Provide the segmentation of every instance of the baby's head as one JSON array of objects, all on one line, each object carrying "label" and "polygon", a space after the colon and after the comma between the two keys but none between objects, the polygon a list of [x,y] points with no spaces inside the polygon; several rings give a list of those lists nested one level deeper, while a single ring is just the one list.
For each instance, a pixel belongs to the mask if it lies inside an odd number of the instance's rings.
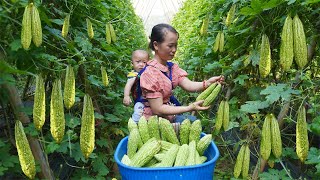
[{"label": "baby's head", "polygon": [[133,69],[137,72],[138,72],[144,68],[146,64],[147,61],[149,61],[149,55],[147,51],[143,50],[137,50],[133,51],[131,59],[132,61]]}]

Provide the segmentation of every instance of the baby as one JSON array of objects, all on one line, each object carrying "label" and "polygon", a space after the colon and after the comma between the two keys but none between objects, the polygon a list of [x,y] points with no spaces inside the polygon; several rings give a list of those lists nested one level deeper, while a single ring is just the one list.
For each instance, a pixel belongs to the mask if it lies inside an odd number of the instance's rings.
[{"label": "baby", "polygon": [[[127,106],[129,106],[132,102],[131,98],[130,97],[130,91],[131,91],[134,84],[137,76],[140,71],[145,67],[147,61],[149,61],[149,57],[150,59],[148,52],[144,50],[135,50],[132,54],[131,61],[133,68],[133,70],[132,71],[128,73],[127,78],[128,78],[124,89],[124,93],[123,104]],[[132,119],[137,123],[142,115],[144,106],[142,102],[135,102],[134,108],[134,112],[132,116]],[[132,97],[135,98],[135,96]]]}]

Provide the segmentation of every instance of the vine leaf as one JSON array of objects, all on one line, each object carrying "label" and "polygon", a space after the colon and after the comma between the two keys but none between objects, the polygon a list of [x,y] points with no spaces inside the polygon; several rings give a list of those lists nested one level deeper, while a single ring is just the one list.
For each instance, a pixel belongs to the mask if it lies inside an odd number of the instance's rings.
[{"label": "vine leaf", "polygon": [[259,1],[261,0],[252,0],[251,3],[251,7],[245,7],[240,10],[240,13],[244,15],[254,15],[258,14],[263,11],[262,6],[263,4]]},{"label": "vine leaf", "polygon": [[276,0],[265,1],[257,0],[252,0],[251,3],[251,7],[245,7],[240,10],[240,13],[244,15],[255,15],[261,13],[262,11],[271,9],[276,7],[283,2],[279,0]]},{"label": "vine leaf", "polygon": [[98,159],[94,159],[96,160],[92,163],[94,171],[97,172],[98,172],[98,176],[104,176],[108,175],[109,171],[109,168],[107,167],[103,161],[103,158],[96,158]]},{"label": "vine leaf", "polygon": [[257,12],[261,12],[262,10],[262,8],[263,2],[262,2],[259,0],[252,0],[251,2],[251,6],[254,11]]},{"label": "vine leaf", "polygon": [[[70,157],[74,158],[75,161],[78,162],[81,160],[83,162],[87,162],[87,161],[83,155],[80,148],[80,143],[78,142],[72,145],[72,155],[71,153]],[[91,153],[89,157],[94,159],[95,158],[98,156],[93,152],[94,153]]]},{"label": "vine leaf", "polygon": [[271,179],[276,180],[290,180],[290,179],[287,174],[285,170],[284,169],[280,171],[275,169],[269,169],[268,172],[265,172],[259,175],[260,179],[263,180]]},{"label": "vine leaf", "polygon": [[100,85],[101,87],[102,82],[98,80],[98,77],[94,75],[90,75],[88,78],[88,79],[90,82],[92,84],[99,87]]},{"label": "vine leaf", "polygon": [[247,75],[239,75],[235,80],[234,78],[234,82],[237,83],[238,81],[238,84],[243,85],[244,85],[245,80],[249,79],[249,76]]},{"label": "vine leaf", "polygon": [[58,149],[59,148],[59,144],[58,144],[54,142],[50,142],[46,147],[46,151],[48,154],[52,153]]},{"label": "vine leaf", "polygon": [[282,157],[286,157],[294,159],[298,159],[295,149],[291,147],[285,147],[287,148],[283,148],[283,150]]},{"label": "vine leaf", "polygon": [[21,47],[22,49],[21,41],[17,39],[15,40],[11,43],[10,42],[10,47],[12,51],[18,51]]},{"label": "vine leaf", "polygon": [[287,4],[289,5],[295,3],[296,0],[286,0],[289,2]]},{"label": "vine leaf", "polygon": [[253,66],[255,66],[259,65],[260,58],[260,54],[258,50],[252,50],[252,52],[250,54],[250,59],[252,63]]},{"label": "vine leaf", "polygon": [[215,62],[207,64],[204,68],[204,72],[207,73],[214,71],[216,69],[218,69],[222,67],[222,65],[218,62]]},{"label": "vine leaf", "polygon": [[103,118],[110,122],[119,122],[122,120],[120,118],[114,115],[109,113],[105,113],[105,118]]},{"label": "vine leaf", "polygon": [[312,147],[311,147],[308,154],[307,160],[306,160],[305,164],[318,164],[315,166],[317,170],[316,173],[316,174],[320,174],[320,150],[316,148]]},{"label": "vine leaf", "polygon": [[263,101],[247,101],[246,104],[242,105],[240,109],[240,111],[242,111],[248,113],[259,113],[259,109],[263,109],[269,107],[269,104],[265,101],[261,102]]},{"label": "vine leaf", "polygon": [[97,139],[96,142],[100,147],[107,147],[108,145],[108,141],[105,139]]},{"label": "vine leaf", "polygon": [[74,127],[80,126],[80,118],[73,116],[72,115],[68,113],[68,114],[65,115],[66,121],[66,126],[72,128],[76,128]]},{"label": "vine leaf", "polygon": [[[8,155],[6,157],[1,159],[0,162],[0,166],[1,164],[0,168],[6,168],[4,169],[0,169],[0,175],[2,171],[3,170],[7,170],[7,167],[14,167],[16,163],[17,165],[19,162],[18,156]],[[9,144],[4,144],[4,143],[0,138],[0,146],[1,148],[0,153],[4,154],[5,153],[9,153],[10,149],[10,144],[8,143]]]},{"label": "vine leaf", "polygon": [[294,90],[289,87],[288,85],[284,84],[278,84],[274,86],[269,86],[265,89],[260,92],[261,95],[267,95],[266,97],[266,101],[270,104],[274,103],[274,102],[279,100],[280,98],[280,97],[285,101],[289,101],[291,96],[291,94],[299,94],[301,93],[297,90]]},{"label": "vine leaf", "polygon": [[104,116],[96,112],[94,114],[95,119],[104,119]]}]

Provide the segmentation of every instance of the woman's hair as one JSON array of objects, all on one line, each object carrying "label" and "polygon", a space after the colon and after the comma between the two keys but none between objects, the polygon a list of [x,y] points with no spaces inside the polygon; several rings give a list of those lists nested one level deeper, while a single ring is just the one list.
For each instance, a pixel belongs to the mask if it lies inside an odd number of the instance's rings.
[{"label": "woman's hair", "polygon": [[161,43],[163,42],[165,37],[166,31],[167,30],[171,32],[176,33],[178,35],[179,35],[178,33],[171,25],[167,24],[159,24],[155,25],[152,29],[151,36],[149,37],[150,39],[149,48],[153,50],[155,50],[153,44],[154,40],[155,41],[159,43]]}]

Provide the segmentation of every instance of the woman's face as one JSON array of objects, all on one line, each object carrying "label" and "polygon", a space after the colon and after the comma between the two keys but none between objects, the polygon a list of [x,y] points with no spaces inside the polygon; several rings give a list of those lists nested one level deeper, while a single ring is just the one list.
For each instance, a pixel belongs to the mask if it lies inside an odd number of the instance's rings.
[{"label": "woman's face", "polygon": [[166,30],[165,29],[164,36],[164,40],[162,43],[154,42],[155,53],[163,60],[169,60],[173,59],[174,56],[176,52],[177,48],[177,44],[178,36],[176,33]]}]

